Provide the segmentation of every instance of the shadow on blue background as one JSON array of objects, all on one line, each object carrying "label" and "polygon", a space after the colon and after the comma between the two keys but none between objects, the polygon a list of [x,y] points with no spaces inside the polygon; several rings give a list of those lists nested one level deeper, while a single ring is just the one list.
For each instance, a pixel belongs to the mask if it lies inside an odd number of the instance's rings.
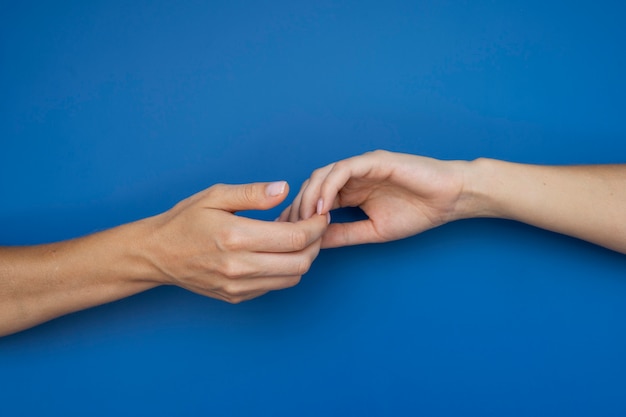
[{"label": "shadow on blue background", "polygon": [[[0,4],[0,244],[33,244],[78,236],[164,211],[186,196],[218,182],[237,183],[287,179],[294,193],[313,168],[378,147],[454,160],[485,156],[532,163],[596,163],[625,162],[626,70],[624,8],[621,2],[355,2],[343,1],[291,2],[27,2]],[[0,399],[4,415],[391,415],[624,415],[626,411],[626,288],[624,256],[582,242],[507,221],[473,220],[450,224],[403,241],[323,251],[299,286],[234,306],[166,286],[0,339]],[[275,218],[284,205],[268,212],[245,213],[263,219]]]}]

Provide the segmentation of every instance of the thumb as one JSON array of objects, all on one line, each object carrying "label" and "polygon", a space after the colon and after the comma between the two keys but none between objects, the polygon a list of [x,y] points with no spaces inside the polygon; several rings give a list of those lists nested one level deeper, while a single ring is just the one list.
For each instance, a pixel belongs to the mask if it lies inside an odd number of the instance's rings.
[{"label": "thumb", "polygon": [[270,182],[253,183],[238,185],[217,185],[213,187],[210,194],[210,200],[211,206],[215,208],[232,212],[247,210],[263,210],[272,208],[279,204],[284,200],[288,193],[289,189],[287,182],[282,181]]},{"label": "thumb", "polygon": [[374,228],[371,220],[364,220],[355,222],[341,223],[330,224],[325,233],[322,240],[321,245],[323,249],[370,243],[377,243],[386,241],[377,234]]}]

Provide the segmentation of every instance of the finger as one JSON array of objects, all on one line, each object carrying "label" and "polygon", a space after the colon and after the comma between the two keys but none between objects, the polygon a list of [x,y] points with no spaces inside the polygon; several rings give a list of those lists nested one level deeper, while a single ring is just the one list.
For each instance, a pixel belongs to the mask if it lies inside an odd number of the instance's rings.
[{"label": "finger", "polygon": [[289,222],[296,222],[301,220],[300,214],[300,209],[303,192],[307,187],[308,183],[308,180],[303,183],[303,184],[299,192],[293,201],[291,206],[292,208],[289,217]]},{"label": "finger", "polygon": [[321,240],[305,250],[297,253],[262,253],[258,252],[245,254],[245,256],[239,254],[237,259],[231,263],[225,262],[217,269],[226,277],[230,280],[250,280],[259,279],[267,277],[286,277],[306,274],[319,253]]},{"label": "finger", "polygon": [[[365,154],[340,161],[334,164],[334,165],[320,186],[320,200],[318,204],[318,214],[324,214],[332,208],[336,208],[336,199],[339,193],[351,178],[362,178],[372,174],[381,162],[381,155],[385,155],[378,152],[370,152]],[[377,171],[376,176],[384,175]]]},{"label": "finger", "polygon": [[[283,222],[287,221],[291,221],[291,215],[292,211],[297,210],[297,206],[300,204],[300,200],[302,191],[306,186],[308,178],[302,185],[298,193],[290,205],[285,209],[283,211],[277,220]],[[296,221],[300,219],[296,219]]]},{"label": "finger", "polygon": [[273,291],[294,287],[301,281],[301,275],[296,275],[292,276],[268,277],[247,280],[241,281],[242,290],[248,294],[252,294],[255,297]]},{"label": "finger", "polygon": [[285,222],[289,220],[290,213],[292,208],[292,205],[290,205],[282,211],[280,215],[277,219],[277,221],[281,222]]},{"label": "finger", "polygon": [[312,218],[294,223],[288,222],[270,222],[240,217],[224,231],[220,242],[225,251],[276,252],[297,252],[305,249],[322,236],[328,225],[328,217],[315,215]]},{"label": "finger", "polygon": [[321,248],[332,248],[369,243],[374,243],[386,241],[377,233],[374,224],[371,220],[363,220],[355,222],[331,224],[328,228],[322,239]]},{"label": "finger", "polygon": [[217,184],[207,190],[201,203],[208,207],[233,212],[248,210],[265,210],[274,207],[282,202],[288,194],[289,189],[288,184],[284,181],[266,182],[237,185]]},{"label": "finger", "polygon": [[185,288],[196,293],[213,298],[232,303],[237,303],[261,296],[270,291],[283,289],[295,286],[300,282],[301,275],[295,275],[293,276],[276,276],[257,278],[233,280],[225,278],[217,285],[208,288],[200,284],[198,285],[186,286]]},{"label": "finger", "polygon": [[294,223],[300,221],[299,208],[300,207],[301,195],[298,195],[294,200],[288,217],[288,221]]},{"label": "finger", "polygon": [[335,164],[334,163],[318,169],[313,172],[308,180],[306,188],[300,191],[301,196],[301,203],[299,209],[300,218],[305,219],[311,217],[314,213],[318,212],[318,203],[320,199],[320,188],[322,184],[326,179],[328,175],[332,170]]},{"label": "finger", "polygon": [[246,280],[235,281],[228,283],[221,292],[214,292],[209,296],[214,296],[230,303],[237,303],[259,297],[269,292],[293,287],[300,282],[302,276],[291,276],[287,277],[269,277]]}]

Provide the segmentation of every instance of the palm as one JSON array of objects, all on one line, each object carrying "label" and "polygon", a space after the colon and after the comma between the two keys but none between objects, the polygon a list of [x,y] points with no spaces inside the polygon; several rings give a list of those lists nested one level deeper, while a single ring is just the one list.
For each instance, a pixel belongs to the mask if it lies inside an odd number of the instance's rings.
[{"label": "palm", "polygon": [[375,168],[360,178],[351,177],[338,193],[333,207],[360,207],[370,219],[358,224],[333,224],[325,237],[324,246],[337,246],[346,244],[366,242],[381,242],[399,239],[419,233],[447,222],[462,190],[462,181],[456,173],[441,162],[412,156],[410,161],[394,165],[393,169]]},{"label": "palm", "polygon": [[445,209],[430,198],[417,196],[404,188],[387,182],[367,185],[368,181],[354,181],[354,184],[348,184],[340,193],[339,198],[340,206],[359,206],[367,215],[372,223],[374,229],[380,240],[386,241],[398,239],[413,235],[442,224],[442,213]]}]

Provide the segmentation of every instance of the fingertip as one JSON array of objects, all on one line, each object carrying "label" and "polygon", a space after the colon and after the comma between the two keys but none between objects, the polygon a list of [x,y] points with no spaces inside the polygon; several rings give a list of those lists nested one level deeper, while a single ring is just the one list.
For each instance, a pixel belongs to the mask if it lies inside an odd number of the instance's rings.
[{"label": "fingertip", "polygon": [[[261,209],[269,209],[277,206],[285,201],[288,195],[289,191],[289,185],[286,181],[280,180],[282,181],[278,181],[267,183],[265,183],[264,191],[265,197],[260,208]],[[283,215],[281,214],[279,218]]]},{"label": "fingertip", "polygon": [[310,218],[305,220],[300,221],[305,222],[310,225],[312,231],[314,231],[314,235],[318,238],[322,238],[326,232],[329,226],[330,222],[330,214],[322,215],[317,215],[315,212]]},{"label": "fingertip", "polygon": [[318,215],[321,215],[323,212],[324,206],[324,202],[323,198],[319,198],[318,202],[317,200],[316,211]]},{"label": "fingertip", "polygon": [[286,181],[278,181],[267,184],[265,191],[267,196],[270,197],[275,197],[280,196],[284,194],[288,188],[288,185]]},{"label": "fingertip", "polygon": [[289,221],[288,220],[288,218],[291,210],[291,206],[285,208],[276,220],[276,221],[281,222]]}]

